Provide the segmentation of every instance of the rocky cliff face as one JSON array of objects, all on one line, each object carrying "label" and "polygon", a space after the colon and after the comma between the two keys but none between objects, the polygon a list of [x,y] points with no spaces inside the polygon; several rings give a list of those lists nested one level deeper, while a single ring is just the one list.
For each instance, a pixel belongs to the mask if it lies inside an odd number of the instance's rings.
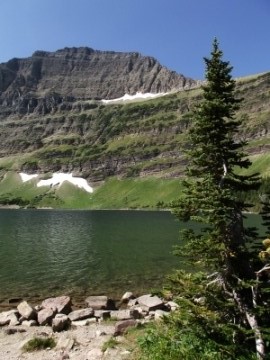
[{"label": "rocky cliff face", "polygon": [[69,109],[76,100],[103,99],[112,99],[120,97],[127,93],[132,94],[139,92],[145,93],[149,92],[154,93],[166,92],[178,89],[188,89],[196,85],[195,81],[161,66],[154,58],[143,56],[138,53],[126,53],[98,51],[88,48],[67,48],[54,52],[36,51],[31,57],[23,59],[14,58],[6,63],[0,64],[0,119],[15,114],[23,115],[32,113],[47,114],[60,107]]},{"label": "rocky cliff face", "polygon": [[[14,59],[0,66],[0,180],[1,173],[9,170],[22,171],[29,173],[60,172],[71,172],[88,179],[91,183],[100,182],[111,176],[124,177],[140,177],[155,175],[161,178],[180,177],[187,163],[182,149],[186,146],[186,132],[191,122],[189,112],[200,100],[203,92],[198,88],[190,89],[198,84],[194,81],[169,71],[152,58],[142,56],[137,53],[120,53],[95,51],[87,48],[57,50],[55,53],[37,52],[28,59]],[[249,141],[248,152],[260,156],[269,153],[270,113],[270,99],[269,95],[270,73],[265,73],[237,81],[237,96],[245,99],[236,117],[243,123],[238,136]],[[122,97],[125,93],[134,94],[138,92],[167,92],[174,89],[183,90],[148,101],[106,104],[97,100]]]}]

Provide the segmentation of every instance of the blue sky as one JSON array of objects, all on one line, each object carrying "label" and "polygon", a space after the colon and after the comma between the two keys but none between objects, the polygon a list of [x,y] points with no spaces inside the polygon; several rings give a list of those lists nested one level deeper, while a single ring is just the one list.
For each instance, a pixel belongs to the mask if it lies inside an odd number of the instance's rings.
[{"label": "blue sky", "polygon": [[86,46],[99,50],[134,51],[157,58],[161,64],[184,75],[199,79],[204,78],[204,64],[202,58],[210,53],[212,40],[216,36],[224,53],[224,59],[230,61],[234,68],[233,73],[236,77],[262,72],[270,70],[270,0],[1,0],[0,23],[0,62],[4,62],[14,57],[28,57],[36,50],[54,51],[63,47]]}]

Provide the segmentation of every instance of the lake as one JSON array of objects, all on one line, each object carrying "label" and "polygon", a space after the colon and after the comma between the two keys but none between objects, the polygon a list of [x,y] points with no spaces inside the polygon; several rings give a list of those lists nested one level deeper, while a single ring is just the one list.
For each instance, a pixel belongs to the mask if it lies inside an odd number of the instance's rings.
[{"label": "lake", "polygon": [[[49,296],[64,294],[81,299],[93,294],[105,294],[118,299],[126,291],[140,293],[161,287],[165,276],[175,268],[180,266],[178,258],[172,255],[172,246],[178,244],[180,224],[169,212],[147,211],[76,211],[54,210],[28,210],[0,209],[0,302],[4,303],[8,299],[16,297],[27,299],[42,299]],[[254,215],[249,217],[249,222],[253,225],[258,223],[259,217]]]}]

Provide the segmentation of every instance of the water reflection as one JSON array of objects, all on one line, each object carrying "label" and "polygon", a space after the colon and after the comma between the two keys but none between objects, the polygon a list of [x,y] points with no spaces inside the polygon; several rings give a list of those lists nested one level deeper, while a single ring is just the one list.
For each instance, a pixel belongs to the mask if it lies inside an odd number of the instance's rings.
[{"label": "water reflection", "polygon": [[[115,288],[120,291],[129,285],[133,287],[144,286],[154,278],[158,279],[165,272],[171,269],[175,260],[170,253],[171,245],[177,243],[178,231],[178,225],[168,213],[152,212],[96,211],[10,210],[0,210],[0,246],[1,254],[0,277],[0,288],[5,290],[5,296],[19,296],[31,293],[91,291],[103,291]],[[0,295],[3,296],[3,290],[0,290]]]},{"label": "water reflection", "polygon": [[[179,260],[172,255],[172,247],[179,242],[179,231],[180,225],[169,212],[109,211],[8,210],[0,209],[0,298],[35,295],[44,296],[60,294],[86,294],[95,293],[120,294],[125,290],[140,291],[161,285],[161,279],[175,267],[179,267]],[[258,224],[258,217],[254,216],[247,219],[252,226]]]}]

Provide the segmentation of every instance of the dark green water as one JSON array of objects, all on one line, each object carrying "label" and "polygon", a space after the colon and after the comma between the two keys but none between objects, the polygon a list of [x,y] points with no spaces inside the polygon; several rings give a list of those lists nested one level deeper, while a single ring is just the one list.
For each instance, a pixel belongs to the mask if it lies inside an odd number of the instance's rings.
[{"label": "dark green water", "polygon": [[[50,295],[69,294],[77,297],[94,294],[106,294],[117,297],[125,291],[132,291],[140,293],[155,288],[161,287],[164,275],[171,272],[173,268],[179,266],[179,260],[172,255],[172,246],[178,243],[180,224],[169,212],[121,211],[77,211],[43,210],[12,210],[0,209],[0,302],[12,297],[35,298],[43,298]],[[258,217],[254,216],[248,218],[251,224],[258,224]]]},{"label": "dark green water", "polygon": [[0,210],[0,298],[21,297],[42,297],[55,294],[82,294],[103,293],[114,295],[128,290],[135,291],[142,291],[153,287],[160,286],[163,275],[171,271],[178,260],[171,254],[172,245],[177,243],[179,224],[168,212],[112,211],[7,210],[6,210]]}]

